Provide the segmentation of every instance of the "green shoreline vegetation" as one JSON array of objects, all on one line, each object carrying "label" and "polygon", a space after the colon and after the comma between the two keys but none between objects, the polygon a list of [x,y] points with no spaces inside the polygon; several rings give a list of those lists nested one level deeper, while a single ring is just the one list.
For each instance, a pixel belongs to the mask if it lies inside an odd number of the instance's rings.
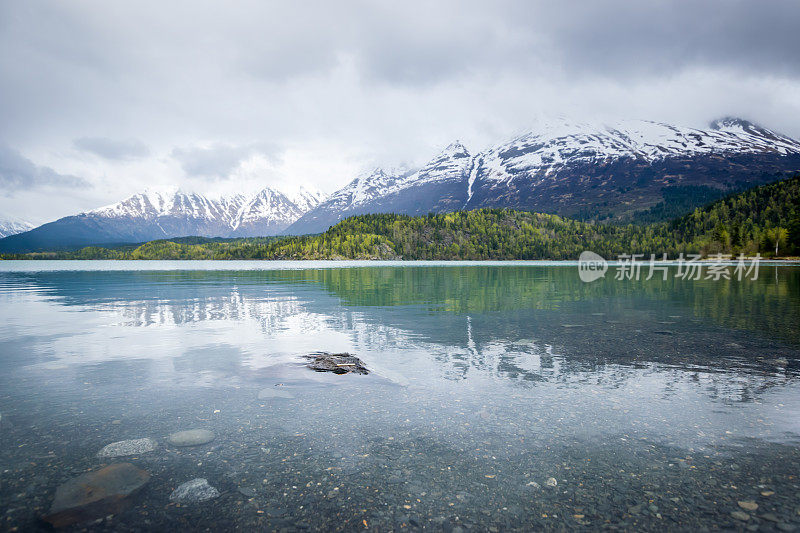
[{"label": "green shoreline vegetation", "polygon": [[304,236],[226,239],[207,239],[198,237],[158,240],[142,244],[104,247],[93,246],[74,251],[1,254],[2,259],[219,260],[255,259],[272,260],[402,259],[407,260],[575,260],[583,250],[591,250],[608,259],[615,259],[621,254],[667,255],[671,260],[682,253],[709,256],[720,254],[777,257],[800,256],[800,176],[755,188],[718,200],[687,215],[663,223],[617,225],[582,222],[554,215],[505,209],[486,209],[420,216],[377,214],[354,216],[342,221],[321,234]]}]

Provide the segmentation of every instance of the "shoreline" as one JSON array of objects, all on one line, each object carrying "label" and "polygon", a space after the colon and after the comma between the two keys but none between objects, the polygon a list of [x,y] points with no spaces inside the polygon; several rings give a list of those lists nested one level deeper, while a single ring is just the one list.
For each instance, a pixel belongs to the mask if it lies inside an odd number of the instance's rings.
[{"label": "shoreline", "polygon": [[[261,271],[365,268],[416,268],[431,267],[435,268],[458,267],[536,267],[573,268],[578,269],[579,264],[578,260],[365,260],[361,259],[345,260],[194,260],[183,259],[163,260],[110,259],[92,260],[88,259],[70,259],[66,260],[0,260],[0,273],[31,272],[88,271]],[[800,267],[800,260],[769,260],[759,260],[759,265],[781,267]],[[710,261],[703,261],[699,263],[705,266],[710,264],[736,267],[737,261],[714,262]],[[658,266],[676,267],[681,264],[676,261],[656,262]],[[608,268],[613,268],[624,264],[618,261],[607,261]],[[649,262],[638,263],[643,268],[647,268]]]}]

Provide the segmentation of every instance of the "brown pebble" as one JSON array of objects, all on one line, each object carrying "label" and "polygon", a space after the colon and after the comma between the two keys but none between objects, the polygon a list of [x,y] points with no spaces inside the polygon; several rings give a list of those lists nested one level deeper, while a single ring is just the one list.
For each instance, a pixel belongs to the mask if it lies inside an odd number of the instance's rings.
[{"label": "brown pebble", "polygon": [[752,501],[739,501],[738,504],[741,508],[747,511],[754,511],[758,509],[758,504]]}]

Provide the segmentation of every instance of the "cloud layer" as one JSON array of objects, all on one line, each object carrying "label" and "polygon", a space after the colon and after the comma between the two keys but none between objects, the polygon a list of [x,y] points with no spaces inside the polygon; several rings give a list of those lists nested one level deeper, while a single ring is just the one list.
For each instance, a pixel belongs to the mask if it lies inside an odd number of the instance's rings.
[{"label": "cloud layer", "polygon": [[30,205],[3,201],[3,195],[35,181],[0,176],[0,215],[33,212],[39,220],[114,201],[148,185],[178,184],[190,188],[231,188],[278,182],[307,182],[331,192],[368,164],[420,163],[457,137],[475,151],[533,125],[540,114],[564,114],[581,118],[647,118],[700,127],[720,115],[738,115],[800,138],[800,33],[796,28],[800,7],[796,0],[641,0],[533,2],[524,0],[415,2],[285,2],[240,1],[223,4],[211,1],[110,3],[94,0],[66,3],[34,0],[0,3],[0,142],[38,168],[66,176],[78,176],[92,184],[91,193],[65,198],[60,207]]},{"label": "cloud layer", "polygon": [[36,165],[13,148],[0,144],[0,191],[9,194],[18,191],[26,191],[37,189],[66,187],[77,188],[88,187],[90,183],[79,177],[61,174],[48,167]]},{"label": "cloud layer", "polygon": [[207,146],[195,146],[174,148],[170,155],[181,164],[183,170],[187,176],[215,179],[223,179],[228,176],[247,159],[256,155],[267,155],[270,151],[269,147],[257,144],[243,145],[238,146],[218,143]]},{"label": "cloud layer", "polygon": [[132,139],[124,140],[99,137],[84,137],[73,140],[73,144],[76,149],[91,153],[102,158],[121,161],[141,158],[148,155],[149,151],[146,145],[140,141]]}]

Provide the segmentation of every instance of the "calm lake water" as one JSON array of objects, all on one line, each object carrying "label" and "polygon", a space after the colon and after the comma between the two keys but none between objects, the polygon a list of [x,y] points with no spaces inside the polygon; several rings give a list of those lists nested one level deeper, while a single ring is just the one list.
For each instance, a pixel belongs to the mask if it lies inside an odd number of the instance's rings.
[{"label": "calm lake water", "polygon": [[[150,481],[129,499],[129,506],[88,526],[96,530],[191,529],[492,531],[558,529],[688,530],[757,528],[762,531],[800,529],[800,266],[761,265],[758,281],[661,279],[580,281],[576,265],[531,263],[9,262],[0,263],[0,530],[41,528],[57,487],[73,477],[124,460],[151,473]],[[304,366],[302,355],[319,351],[352,353],[373,372],[365,376],[315,373]],[[222,494],[204,503],[172,503],[169,497],[178,484],[203,477]],[[96,453],[110,442],[149,437],[159,442],[155,451],[118,459],[98,458]],[[217,437],[207,445],[177,448],[165,440],[174,431],[210,428]],[[739,502],[756,502],[758,509],[742,509]]]}]

